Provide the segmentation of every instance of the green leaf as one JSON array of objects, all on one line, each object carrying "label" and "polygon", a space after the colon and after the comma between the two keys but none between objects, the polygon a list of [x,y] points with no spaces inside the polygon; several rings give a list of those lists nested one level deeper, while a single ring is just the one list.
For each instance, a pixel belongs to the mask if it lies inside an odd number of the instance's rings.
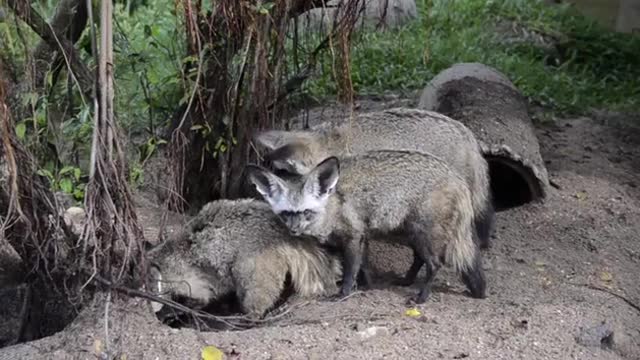
[{"label": "green leaf", "polygon": [[74,170],[74,167],[70,166],[65,166],[59,171],[59,175],[61,176],[71,172]]},{"label": "green leaf", "polygon": [[148,145],[147,146],[145,160],[149,158],[154,153],[156,146],[155,144],[150,144]]},{"label": "green leaf", "polygon": [[52,87],[53,81],[53,72],[49,71],[48,73],[47,71],[46,79],[47,87],[50,88]]},{"label": "green leaf", "polygon": [[49,170],[45,169],[39,169],[37,172],[38,175],[47,177],[50,180],[54,179],[54,177],[52,173]]},{"label": "green leaf", "polygon": [[19,122],[16,126],[15,128],[16,134],[19,140],[24,140],[26,133],[26,124],[23,122]]},{"label": "green leaf", "polygon": [[36,118],[36,122],[38,126],[39,127],[43,128],[46,126],[47,122],[47,120],[46,115],[44,111],[38,111],[35,116]]},{"label": "green leaf", "polygon": [[73,192],[73,195],[76,200],[83,200],[85,195],[84,190],[80,188],[75,188]]},{"label": "green leaf", "polygon": [[29,105],[35,107],[36,104],[38,100],[38,95],[35,93],[28,93],[24,95],[23,94],[22,101],[23,99],[23,104],[24,106]]},{"label": "green leaf", "polygon": [[75,168],[74,171],[74,178],[78,181],[80,179],[81,175],[81,169],[79,168]]},{"label": "green leaf", "polygon": [[65,178],[61,180],[60,181],[59,185],[62,191],[69,194],[73,193],[73,185],[70,179]]}]

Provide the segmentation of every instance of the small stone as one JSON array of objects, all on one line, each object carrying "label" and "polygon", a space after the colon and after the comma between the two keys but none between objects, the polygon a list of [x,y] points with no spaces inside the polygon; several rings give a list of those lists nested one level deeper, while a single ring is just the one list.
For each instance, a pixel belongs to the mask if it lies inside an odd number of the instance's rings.
[{"label": "small stone", "polygon": [[580,328],[578,334],[575,336],[576,342],[584,346],[591,347],[599,347],[604,349],[611,348],[613,344],[614,331],[610,325],[604,322],[595,326],[586,328]]},{"label": "small stone", "polygon": [[378,326],[374,326],[358,332],[362,340],[364,340],[377,336],[385,336],[390,334],[390,330],[386,327]]}]

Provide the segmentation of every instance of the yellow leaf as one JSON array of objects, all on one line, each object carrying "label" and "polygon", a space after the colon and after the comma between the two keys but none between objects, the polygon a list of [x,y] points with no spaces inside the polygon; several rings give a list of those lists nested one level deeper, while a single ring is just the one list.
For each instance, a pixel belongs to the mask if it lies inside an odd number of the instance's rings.
[{"label": "yellow leaf", "polygon": [[405,315],[411,317],[417,317],[421,315],[421,313],[418,309],[414,308],[413,308],[405,311]]},{"label": "yellow leaf", "polygon": [[605,282],[609,282],[613,280],[613,278],[612,274],[606,271],[604,271],[600,273],[600,279]]},{"label": "yellow leaf", "polygon": [[576,192],[575,197],[579,200],[585,200],[587,197],[587,193],[583,191],[581,191],[577,193]]},{"label": "yellow leaf", "polygon": [[223,360],[224,356],[224,353],[219,349],[214,346],[207,346],[202,349],[202,360]]}]

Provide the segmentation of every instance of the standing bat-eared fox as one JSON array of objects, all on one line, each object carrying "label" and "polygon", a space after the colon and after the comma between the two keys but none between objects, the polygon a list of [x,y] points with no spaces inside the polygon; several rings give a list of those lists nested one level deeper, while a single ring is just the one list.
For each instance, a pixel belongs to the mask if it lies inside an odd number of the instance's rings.
[{"label": "standing bat-eared fox", "polygon": [[414,251],[414,260],[404,279],[403,284],[413,283],[422,265],[426,266],[426,280],[417,296],[411,299],[420,304],[428,298],[433,279],[442,264],[450,264],[458,273],[474,298],[485,298],[485,278],[478,244],[473,238],[473,211],[470,191],[465,180],[442,160],[432,155],[415,151],[379,150],[344,158],[340,161],[335,157],[327,158],[305,175],[281,177],[260,166],[248,165],[247,172],[252,183],[294,235],[311,235],[321,243],[335,243],[343,249],[343,278],[340,296],[349,295],[363,261],[366,240],[371,237],[382,238],[392,234],[404,234],[400,237],[389,236],[387,240],[402,238]]},{"label": "standing bat-eared fox", "polygon": [[303,175],[310,171],[323,160],[331,156],[339,157],[360,154],[368,151],[385,149],[394,150],[413,150],[432,154],[444,160],[467,181],[471,194],[471,198],[474,211],[474,223],[481,249],[489,247],[494,218],[489,181],[488,165],[483,155],[478,142],[472,131],[460,122],[438,113],[419,109],[394,108],[385,110],[364,113],[338,124],[324,123],[306,131],[290,131],[270,130],[258,133],[253,139],[256,143],[267,150],[265,157],[277,170]]}]

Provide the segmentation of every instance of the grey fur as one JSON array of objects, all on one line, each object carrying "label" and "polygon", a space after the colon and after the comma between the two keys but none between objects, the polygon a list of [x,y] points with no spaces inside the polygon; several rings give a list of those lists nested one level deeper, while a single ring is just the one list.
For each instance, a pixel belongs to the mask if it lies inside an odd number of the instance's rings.
[{"label": "grey fur", "polygon": [[274,130],[262,132],[255,137],[256,142],[270,151],[264,157],[272,161],[275,168],[299,174],[306,174],[324,159],[330,156],[340,157],[362,153],[372,150],[388,149],[393,150],[414,150],[432,154],[443,159],[467,181],[471,192],[475,223],[481,248],[488,247],[494,219],[490,193],[488,165],[482,154],[480,147],[473,133],[463,124],[439,113],[416,109],[394,108],[386,110],[361,114],[349,121],[339,124],[324,124],[310,131],[280,131]]},{"label": "grey fur", "polygon": [[171,240],[156,252],[152,262],[154,267],[152,274],[157,291],[171,297],[182,296],[189,300],[188,305],[197,308],[201,308],[229,293],[235,292],[244,312],[256,316],[261,316],[274,305],[280,296],[284,287],[285,277],[289,272],[295,292],[302,297],[327,295],[335,292],[341,275],[341,265],[339,259],[329,254],[311,239],[293,238],[275,216],[267,204],[261,201],[252,199],[220,200],[207,204],[180,235]]},{"label": "grey fur", "polygon": [[354,283],[354,278],[362,266],[365,240],[373,236],[395,240],[402,238],[414,251],[416,258],[407,276],[411,283],[423,263],[427,265],[427,279],[415,301],[422,302],[428,297],[433,277],[443,262],[452,265],[462,277],[474,297],[485,297],[485,282],[478,245],[473,238],[473,213],[470,191],[465,181],[442,160],[432,155],[415,151],[379,150],[344,158],[341,163],[336,157],[327,158],[305,175],[283,179],[264,168],[253,166],[248,167],[249,176],[260,192],[293,233],[314,236],[321,242],[336,242],[344,248],[344,271],[341,295],[349,294]]}]

